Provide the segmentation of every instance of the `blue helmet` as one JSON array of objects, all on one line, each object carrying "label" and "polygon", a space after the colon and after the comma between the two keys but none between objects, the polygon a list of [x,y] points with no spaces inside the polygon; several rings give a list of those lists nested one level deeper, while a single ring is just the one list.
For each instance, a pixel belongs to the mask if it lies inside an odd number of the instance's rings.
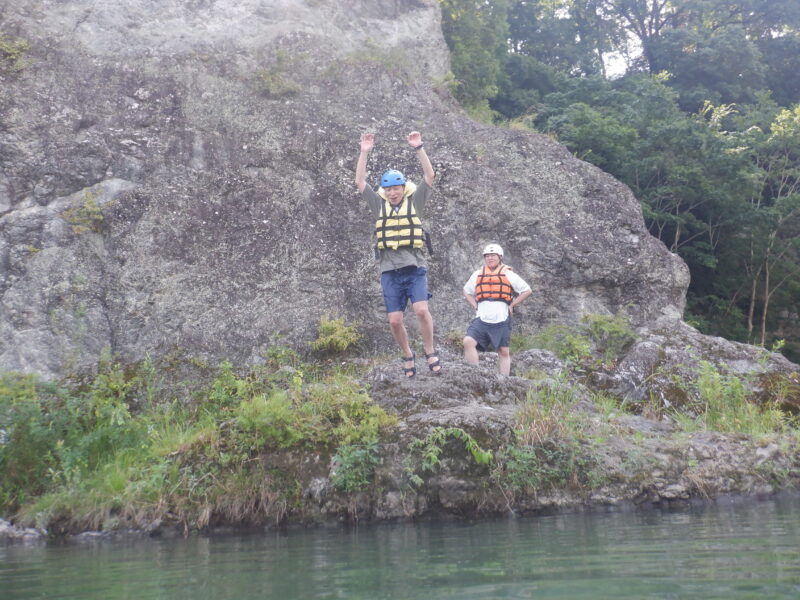
[{"label": "blue helmet", "polygon": [[381,186],[384,188],[400,185],[404,185],[406,183],[406,179],[402,172],[395,170],[388,170],[382,175],[381,180]]}]

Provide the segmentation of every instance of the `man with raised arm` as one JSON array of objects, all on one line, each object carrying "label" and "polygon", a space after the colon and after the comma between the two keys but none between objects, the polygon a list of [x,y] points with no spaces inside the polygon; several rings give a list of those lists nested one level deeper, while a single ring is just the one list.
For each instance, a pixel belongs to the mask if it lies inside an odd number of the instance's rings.
[{"label": "man with raised arm", "polygon": [[426,243],[426,234],[422,225],[422,218],[433,189],[434,170],[423,146],[420,132],[412,132],[406,137],[423,170],[423,181],[417,186],[396,169],[383,173],[377,193],[366,181],[366,167],[369,154],[374,147],[374,135],[370,133],[362,134],[360,142],[360,152],[356,167],[355,182],[361,195],[367,202],[375,221],[376,256],[378,260],[385,306],[392,335],[401,349],[405,375],[410,378],[416,375],[415,354],[411,348],[403,317],[409,299],[419,325],[428,367],[433,373],[439,374],[442,368],[438,352],[434,349],[433,321],[428,305],[427,265],[423,254]]}]

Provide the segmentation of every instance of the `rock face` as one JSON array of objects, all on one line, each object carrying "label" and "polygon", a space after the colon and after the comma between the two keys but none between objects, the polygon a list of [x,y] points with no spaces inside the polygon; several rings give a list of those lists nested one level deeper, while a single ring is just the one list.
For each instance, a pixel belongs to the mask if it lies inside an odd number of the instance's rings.
[{"label": "rock face", "polygon": [[[681,430],[670,418],[648,418],[615,408],[608,412],[596,403],[596,386],[577,383],[571,366],[545,350],[527,350],[516,357],[517,371],[527,377],[498,377],[495,354],[482,355],[480,367],[466,366],[446,349],[447,370],[439,377],[423,371],[412,380],[405,379],[395,364],[374,368],[368,380],[374,401],[398,418],[398,424],[380,444],[381,459],[371,485],[356,494],[339,493],[331,483],[337,465],[305,460],[302,471],[303,503],[287,520],[329,521],[336,518],[385,520],[439,516],[481,516],[501,514],[524,514],[593,508],[678,507],[728,496],[768,497],[780,491],[795,490],[800,483],[800,450],[794,435],[751,436],[739,434]],[[469,435],[482,449],[493,453],[494,460],[481,465],[458,436],[438,438],[438,455],[431,468],[421,468],[421,451],[414,446],[437,431],[454,429]],[[691,365],[678,365],[674,358],[693,360],[679,349],[692,332],[685,332],[679,338],[662,340],[670,358],[661,357],[647,367],[661,369],[664,379]],[[631,365],[621,365],[611,373],[615,382],[651,392],[656,400],[662,386],[652,374],[645,382]],[[570,396],[570,413],[551,420],[546,410],[535,412],[536,420],[523,416],[533,405],[541,407],[558,394]],[[580,434],[569,451],[569,428],[556,429],[568,419]],[[520,472],[520,462],[533,449],[540,453]],[[742,363],[748,360],[745,346],[735,355]],[[729,359],[736,349],[725,347]],[[641,347],[635,356],[648,356]]]},{"label": "rock face", "polygon": [[125,362],[180,352],[210,360],[256,361],[272,343],[302,344],[314,338],[319,319],[326,314],[357,322],[371,349],[390,347],[378,280],[370,250],[371,220],[352,183],[360,133],[375,132],[377,145],[368,165],[372,185],[386,167],[400,168],[418,182],[421,172],[404,139],[409,131],[420,130],[437,172],[437,193],[426,218],[436,246],[429,268],[437,335],[462,329],[471,314],[459,290],[479,261],[481,245],[493,240],[505,246],[508,260],[537,290],[519,314],[518,327],[533,329],[554,322],[574,322],[586,313],[627,314],[634,326],[676,326],[682,316],[688,273],[683,262],[647,233],[638,203],[628,189],[545,136],[476,124],[458,109],[444,84],[449,65],[437,0],[111,0],[89,6],[76,0],[6,0],[0,8],[0,34],[29,44],[18,70],[4,68],[0,110],[0,368],[53,376],[89,367],[108,349]]}]

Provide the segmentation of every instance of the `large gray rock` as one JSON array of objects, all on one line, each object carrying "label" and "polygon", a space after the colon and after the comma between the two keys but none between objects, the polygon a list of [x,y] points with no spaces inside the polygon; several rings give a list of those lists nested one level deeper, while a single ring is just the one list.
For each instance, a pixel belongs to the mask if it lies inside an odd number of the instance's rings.
[{"label": "large gray rock", "polygon": [[635,326],[673,327],[682,316],[689,274],[683,262],[647,233],[638,203],[628,189],[545,136],[476,124],[460,111],[443,85],[449,66],[437,0],[114,0],[88,5],[80,1],[6,0],[0,10],[0,30],[8,39],[25,39],[29,46],[21,72],[4,74],[0,108],[0,370],[22,370],[52,376],[93,366],[106,348],[125,362],[180,352],[209,360],[257,361],[270,344],[311,341],[320,317],[327,314],[358,322],[372,350],[391,346],[370,246],[371,220],[352,183],[360,133],[375,131],[378,145],[369,162],[370,182],[391,165],[418,180],[421,174],[404,135],[420,129],[436,168],[438,191],[427,219],[437,247],[430,268],[437,335],[463,329],[470,313],[459,292],[487,241],[501,242],[513,267],[533,284],[536,294],[519,313],[518,328],[535,328],[551,322],[574,322],[586,313],[627,314]]},{"label": "large gray rock", "polygon": [[27,543],[44,541],[47,532],[34,528],[18,527],[3,519],[0,519],[0,543],[22,542]]}]

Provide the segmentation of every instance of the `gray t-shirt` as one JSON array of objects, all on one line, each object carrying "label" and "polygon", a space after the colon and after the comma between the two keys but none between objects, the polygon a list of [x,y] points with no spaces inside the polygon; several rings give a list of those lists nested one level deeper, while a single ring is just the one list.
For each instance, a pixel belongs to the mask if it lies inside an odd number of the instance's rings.
[{"label": "gray t-shirt", "polygon": [[[379,250],[379,269],[381,273],[409,266],[427,266],[424,255],[424,249],[404,247],[393,250]],[[418,217],[424,222],[424,213],[427,202],[433,192],[433,188],[423,180],[417,187],[411,197]],[[379,217],[384,201],[368,183],[362,193],[362,197],[367,201],[374,220]]]}]

